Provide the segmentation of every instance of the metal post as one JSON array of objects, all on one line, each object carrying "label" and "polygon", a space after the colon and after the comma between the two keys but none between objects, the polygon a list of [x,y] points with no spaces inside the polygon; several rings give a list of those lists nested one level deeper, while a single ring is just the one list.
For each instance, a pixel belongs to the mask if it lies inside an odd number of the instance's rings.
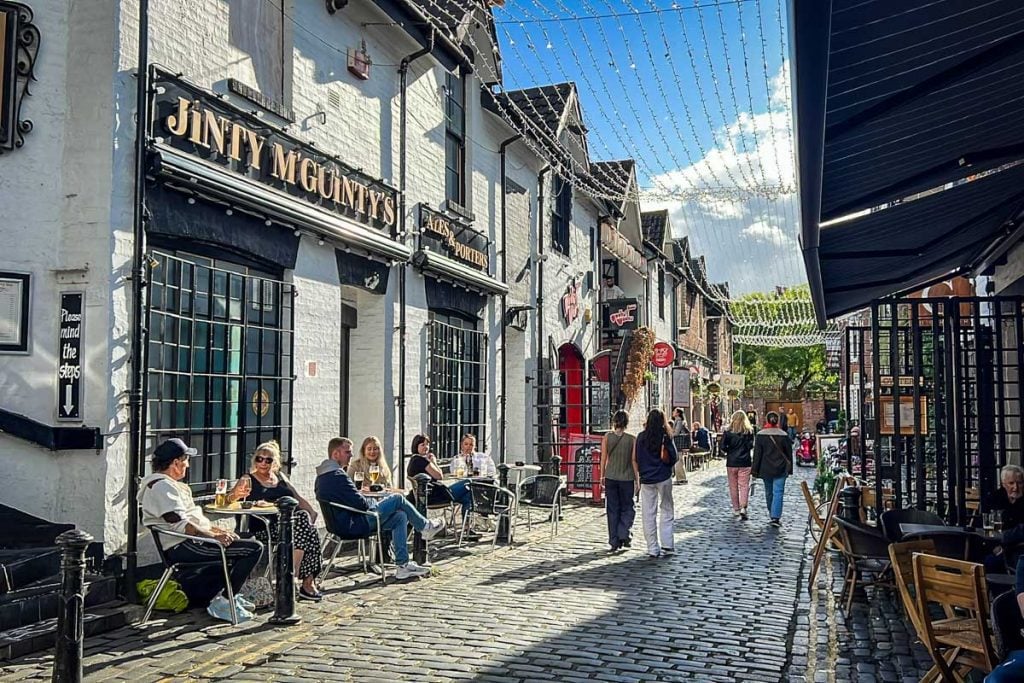
[{"label": "metal post", "polygon": [[58,614],[55,657],[51,680],[55,683],[79,683],[83,676],[84,603],[85,593],[84,580],[86,547],[94,540],[91,535],[77,528],[61,533],[56,539],[56,543],[62,550],[62,577],[60,610]]},{"label": "metal post", "polygon": [[268,623],[276,625],[298,625],[302,618],[295,614],[293,518],[299,503],[293,498],[285,495],[276,502],[280,511],[278,523],[278,541],[276,553],[276,574],[275,613],[268,619]]},{"label": "metal post", "polygon": [[560,476],[561,472],[560,468],[561,460],[562,460],[561,456],[556,453],[551,456],[550,464],[551,468],[551,473],[555,476]]},{"label": "metal post", "polygon": [[[498,542],[509,543],[510,521],[509,516],[500,516],[496,533]],[[504,462],[498,466],[499,480],[499,486],[503,489],[508,489],[508,478],[509,466]],[[511,506],[511,501],[508,502]]]},{"label": "metal post", "polygon": [[[425,517],[427,513],[428,491],[428,486],[432,479],[427,473],[421,473],[412,477],[413,481],[415,505],[417,511]],[[427,557],[426,544],[419,530],[415,530],[413,536],[413,561],[421,565],[427,563]]]}]

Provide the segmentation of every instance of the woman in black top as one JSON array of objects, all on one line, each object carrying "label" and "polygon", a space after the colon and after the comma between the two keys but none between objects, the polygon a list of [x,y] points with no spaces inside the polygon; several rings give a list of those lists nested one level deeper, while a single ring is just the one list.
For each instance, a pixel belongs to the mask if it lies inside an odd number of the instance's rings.
[{"label": "woman in black top", "polygon": [[[281,471],[281,454],[277,442],[272,440],[259,445],[254,452],[249,474],[241,477],[228,495],[228,502],[248,498],[254,501],[274,502],[287,495],[298,501],[299,507],[293,518],[294,561],[297,576],[302,582],[299,592],[300,599],[319,601],[323,598],[316,584],[316,579],[322,569],[323,561],[319,538],[314,525],[318,515],[308,501],[300,495]],[[277,516],[269,517],[269,529],[271,537],[276,538],[278,526]],[[254,535],[267,546],[271,548],[271,539],[267,537],[266,530],[261,529]]]},{"label": "woman in black top", "polygon": [[428,505],[445,505],[453,500],[460,505],[464,515],[472,510],[472,495],[468,487],[469,480],[465,479],[455,481],[448,485],[442,483],[443,473],[436,463],[436,455],[430,451],[430,440],[426,435],[416,434],[412,442],[412,454],[407,467],[407,476],[411,479],[422,472],[431,476],[432,482],[428,489]]},{"label": "woman in black top", "polygon": [[745,522],[748,518],[747,511],[750,484],[751,460],[751,453],[754,441],[753,430],[746,413],[742,411],[735,411],[731,417],[729,428],[725,431],[720,446],[726,457],[728,485],[733,514]]},{"label": "woman in black top", "polygon": [[766,500],[771,526],[780,527],[786,479],[793,472],[792,446],[788,434],[780,428],[781,419],[778,413],[769,412],[766,417],[767,427],[758,432],[755,438],[751,475],[762,479],[764,484]]}]

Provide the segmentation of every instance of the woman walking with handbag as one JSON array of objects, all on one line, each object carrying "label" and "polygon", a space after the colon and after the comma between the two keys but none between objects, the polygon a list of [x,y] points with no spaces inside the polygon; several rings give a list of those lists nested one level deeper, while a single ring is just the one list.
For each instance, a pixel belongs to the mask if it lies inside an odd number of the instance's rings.
[{"label": "woman walking with handbag", "polygon": [[737,410],[731,417],[730,424],[723,436],[721,446],[726,458],[728,485],[733,514],[745,522],[748,518],[747,514],[748,496],[750,488],[751,454],[754,443],[753,429],[745,412]]},{"label": "woman walking with handbag", "polygon": [[792,445],[788,436],[780,427],[780,417],[778,413],[769,412],[766,417],[767,428],[759,431],[754,440],[754,450],[751,475],[763,479],[767,507],[769,512],[770,524],[775,527],[780,527],[786,478],[793,473]]},{"label": "woman walking with handbag", "polygon": [[635,437],[625,432],[628,422],[628,414],[620,409],[614,414],[612,422],[613,431],[606,433],[602,440],[600,468],[604,478],[609,545],[611,553],[631,546],[631,529],[635,519],[634,500],[639,479],[632,456],[634,447]]},{"label": "woman walking with handbag", "polygon": [[644,532],[649,558],[656,558],[674,553],[673,525],[674,519],[674,504],[672,494],[672,470],[678,458],[675,446],[665,422],[665,416],[659,409],[649,411],[644,430],[636,438],[633,451],[634,468],[638,472]]}]

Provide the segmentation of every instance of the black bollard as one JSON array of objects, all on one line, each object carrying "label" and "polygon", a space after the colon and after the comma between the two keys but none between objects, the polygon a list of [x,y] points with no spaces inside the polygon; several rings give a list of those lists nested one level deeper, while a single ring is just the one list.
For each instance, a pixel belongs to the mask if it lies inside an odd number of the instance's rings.
[{"label": "black bollard", "polygon": [[[500,516],[496,533],[497,541],[504,543],[509,543],[510,524],[510,520],[509,516]],[[499,480],[499,486],[503,489],[508,489],[508,478],[509,466],[503,463],[498,466]],[[512,501],[508,501],[508,505],[512,505]]]},{"label": "black bollard", "polygon": [[[426,517],[429,492],[429,485],[432,480],[429,474],[423,473],[413,476],[414,484],[414,491],[415,507],[420,514]],[[416,530],[413,535],[413,561],[418,564],[423,565],[427,563],[427,552],[426,543],[420,531]]]},{"label": "black bollard", "polygon": [[285,496],[276,501],[279,510],[278,531],[278,541],[276,551],[276,572],[275,613],[268,619],[268,623],[275,625],[295,625],[301,623],[301,617],[295,614],[293,519],[298,503],[293,497]]},{"label": "black bollard", "polygon": [[839,516],[847,520],[860,523],[860,507],[861,491],[857,486],[850,485],[838,492],[840,500]]},{"label": "black bollard", "polygon": [[52,674],[52,683],[79,683],[83,676],[84,603],[85,593],[84,581],[86,548],[93,539],[91,535],[77,528],[61,533],[56,539],[56,543],[62,550],[62,562],[61,569],[62,577],[60,610],[58,614],[55,659]]}]

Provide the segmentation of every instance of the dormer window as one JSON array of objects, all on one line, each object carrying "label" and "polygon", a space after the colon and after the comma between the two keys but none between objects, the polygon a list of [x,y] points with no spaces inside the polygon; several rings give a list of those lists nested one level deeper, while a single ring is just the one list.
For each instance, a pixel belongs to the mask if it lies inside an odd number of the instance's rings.
[{"label": "dormer window", "polygon": [[461,207],[466,207],[465,166],[465,86],[464,79],[459,73],[447,73],[445,95],[445,117],[446,121],[445,158],[446,200]]}]

